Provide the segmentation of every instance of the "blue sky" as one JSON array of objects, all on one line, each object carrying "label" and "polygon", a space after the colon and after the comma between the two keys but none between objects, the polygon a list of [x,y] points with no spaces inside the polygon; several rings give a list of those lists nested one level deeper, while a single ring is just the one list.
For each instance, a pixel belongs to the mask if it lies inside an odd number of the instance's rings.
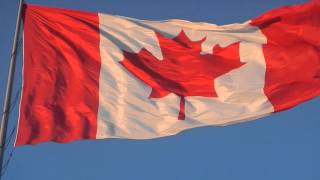
[{"label": "blue sky", "polygon": [[[46,143],[34,146],[25,146],[15,149],[14,154],[3,180],[96,180],[104,179],[127,180],[145,179],[160,180],[215,180],[257,180],[268,180],[272,179],[291,180],[320,180],[320,140],[320,115],[319,111],[320,97],[289,110],[255,121],[224,127],[206,127],[189,130],[174,136],[151,140],[112,140],[78,141],[67,144]],[[110,1],[100,0],[79,0],[75,1],[59,0],[52,1],[46,0],[28,0],[29,3],[91,11],[96,11],[137,18],[154,20],[175,18],[193,21],[202,21],[219,24],[225,24],[246,21],[266,11],[279,6],[305,2],[305,0],[240,0],[137,0],[133,1],[125,0]],[[18,0],[0,0],[0,57],[1,61],[0,72],[0,92],[1,110],[4,94],[10,50],[12,43]],[[16,75],[14,93],[19,89],[21,80],[21,53],[20,51]],[[15,125],[17,118],[17,107],[15,107],[10,118],[10,129]]]}]

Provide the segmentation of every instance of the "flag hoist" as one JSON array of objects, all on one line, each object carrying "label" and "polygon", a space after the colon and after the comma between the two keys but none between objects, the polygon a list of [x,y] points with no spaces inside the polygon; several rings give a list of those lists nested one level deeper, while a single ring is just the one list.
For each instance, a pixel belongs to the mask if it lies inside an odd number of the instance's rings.
[{"label": "flag hoist", "polygon": [[10,63],[8,73],[6,89],[3,106],[1,123],[0,128],[0,179],[1,179],[3,171],[3,165],[4,157],[6,146],[6,135],[8,124],[9,117],[9,113],[11,108],[11,101],[13,85],[14,75],[16,63],[17,53],[18,42],[20,33],[21,18],[22,14],[22,9],[24,2],[24,0],[19,0],[19,4],[17,16],[16,20],[16,24],[14,37],[12,49],[10,56]]}]

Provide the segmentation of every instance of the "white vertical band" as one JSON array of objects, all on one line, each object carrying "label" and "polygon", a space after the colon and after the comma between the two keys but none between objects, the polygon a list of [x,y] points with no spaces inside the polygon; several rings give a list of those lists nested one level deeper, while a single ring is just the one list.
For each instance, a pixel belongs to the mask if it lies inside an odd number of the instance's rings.
[{"label": "white vertical band", "polygon": [[[203,23],[195,23],[179,20],[157,21],[144,21],[122,17],[99,14],[100,30],[100,48],[101,62],[99,100],[97,139],[108,138],[147,139],[175,134],[183,130],[200,126],[215,125],[223,125],[256,119],[273,112],[273,108],[263,91],[266,67],[262,49],[262,44],[266,43],[266,39],[257,27],[252,27],[249,23],[221,26]],[[196,41],[206,36],[206,40],[202,45],[202,53],[212,53],[212,47],[217,44],[224,47],[236,42],[240,42],[240,60],[246,64],[217,78],[213,83],[219,97],[211,98],[190,96],[186,98],[186,119],[182,121],[177,119],[179,108],[179,97],[173,94],[157,99],[148,99],[151,88],[135,77],[119,63],[123,59],[122,50],[138,53],[144,47],[161,61],[162,55],[158,40],[154,33],[156,31],[168,37],[174,37],[180,33],[182,29],[191,40]]]}]

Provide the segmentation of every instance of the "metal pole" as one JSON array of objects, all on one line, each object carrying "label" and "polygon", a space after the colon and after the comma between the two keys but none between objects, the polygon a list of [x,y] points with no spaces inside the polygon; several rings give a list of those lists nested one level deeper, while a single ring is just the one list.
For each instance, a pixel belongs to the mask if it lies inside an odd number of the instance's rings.
[{"label": "metal pole", "polygon": [[16,23],[14,38],[11,54],[10,62],[7,80],[6,90],[3,107],[2,118],[0,126],[0,179],[1,179],[3,168],[4,155],[6,142],[6,135],[9,116],[9,112],[11,108],[10,106],[12,91],[16,61],[17,50],[19,34],[21,21],[22,9],[24,1],[23,0],[19,0],[19,5]]}]

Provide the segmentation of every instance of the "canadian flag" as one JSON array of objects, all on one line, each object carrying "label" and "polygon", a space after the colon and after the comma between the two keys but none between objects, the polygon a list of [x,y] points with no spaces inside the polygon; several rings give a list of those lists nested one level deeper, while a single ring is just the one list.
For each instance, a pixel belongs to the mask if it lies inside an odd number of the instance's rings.
[{"label": "canadian flag", "polygon": [[92,13],[30,5],[24,6],[24,51],[23,82],[18,131],[16,145],[35,144],[48,141],[65,142],[82,139],[124,138],[133,139],[146,139],[172,135],[191,128],[212,125],[225,125],[252,120],[289,108],[320,95],[320,1],[313,1],[308,3],[275,9],[245,23],[220,26],[213,24],[192,22],[181,20],[149,21],[98,13]]}]

